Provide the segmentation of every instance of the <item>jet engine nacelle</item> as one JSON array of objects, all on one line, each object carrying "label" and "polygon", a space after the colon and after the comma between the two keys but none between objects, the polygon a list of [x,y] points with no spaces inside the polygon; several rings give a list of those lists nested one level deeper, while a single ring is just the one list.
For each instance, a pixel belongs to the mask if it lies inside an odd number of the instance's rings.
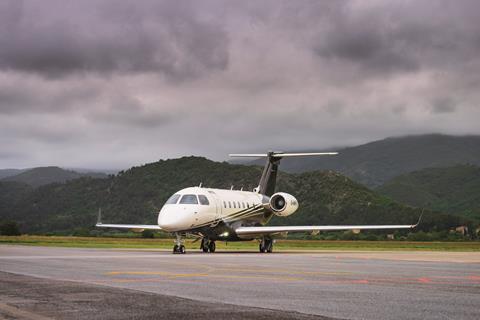
[{"label": "jet engine nacelle", "polygon": [[287,193],[278,192],[272,195],[269,202],[270,209],[274,212],[275,215],[285,217],[290,215],[294,213],[298,208],[298,202],[295,197]]}]

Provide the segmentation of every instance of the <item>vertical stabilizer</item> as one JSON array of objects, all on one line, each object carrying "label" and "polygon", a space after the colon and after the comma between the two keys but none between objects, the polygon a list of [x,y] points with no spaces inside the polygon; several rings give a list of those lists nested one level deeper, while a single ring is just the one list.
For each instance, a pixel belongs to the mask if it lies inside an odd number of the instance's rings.
[{"label": "vertical stabilizer", "polygon": [[273,152],[268,152],[266,162],[259,184],[258,192],[265,195],[270,196],[275,193],[276,182],[278,167],[280,163],[281,157],[276,157]]},{"label": "vertical stabilizer", "polygon": [[269,196],[273,195],[275,193],[276,181],[278,171],[278,167],[282,158],[285,157],[295,157],[310,156],[333,155],[337,155],[337,152],[327,152],[305,153],[295,153],[273,152],[271,151],[266,154],[230,154],[229,157],[253,157],[257,158],[262,157],[266,157],[266,163],[260,180],[258,189],[256,191],[261,194]]}]

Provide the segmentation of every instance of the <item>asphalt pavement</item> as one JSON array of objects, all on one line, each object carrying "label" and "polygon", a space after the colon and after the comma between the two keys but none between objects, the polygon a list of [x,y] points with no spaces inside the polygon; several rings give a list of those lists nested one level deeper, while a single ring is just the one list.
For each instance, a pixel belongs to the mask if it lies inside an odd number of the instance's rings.
[{"label": "asphalt pavement", "polygon": [[[28,290],[14,289],[33,281],[44,281],[38,287],[51,288],[52,301],[62,301],[63,290],[55,297],[54,293],[59,284],[81,288],[88,287],[88,297],[94,297],[94,302],[74,305],[79,315],[108,308],[118,313],[105,313],[103,318],[128,318],[137,311],[142,318],[159,316],[164,309],[169,316],[176,312],[181,316],[196,318],[205,311],[205,317],[220,316],[224,318],[295,318],[319,316],[348,319],[480,319],[480,253],[380,252],[341,252],[277,253],[269,254],[225,252],[210,254],[190,252],[185,255],[173,255],[167,251],[36,247],[1,245],[0,250],[0,271],[8,272],[0,275],[0,301],[10,308],[16,300],[28,299]],[[47,312],[51,302],[47,301],[39,314],[59,318],[72,318],[66,314],[51,314]],[[115,300],[108,297],[107,291],[118,296],[116,307],[109,307]],[[140,301],[147,301],[143,307]],[[183,302],[171,302],[176,299]],[[173,305],[181,306],[169,309]]]}]

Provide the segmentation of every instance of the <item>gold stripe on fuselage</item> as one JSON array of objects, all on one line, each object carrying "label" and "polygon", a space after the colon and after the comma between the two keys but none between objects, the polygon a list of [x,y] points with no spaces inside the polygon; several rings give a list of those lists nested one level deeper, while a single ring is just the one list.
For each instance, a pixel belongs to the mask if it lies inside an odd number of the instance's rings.
[{"label": "gold stripe on fuselage", "polygon": [[264,210],[262,205],[258,205],[253,207],[234,212],[234,213],[228,215],[223,217],[217,218],[208,222],[193,226],[192,228],[198,228],[217,223],[221,221],[227,222],[231,222],[240,220],[245,218],[254,216],[259,214],[263,214]]}]

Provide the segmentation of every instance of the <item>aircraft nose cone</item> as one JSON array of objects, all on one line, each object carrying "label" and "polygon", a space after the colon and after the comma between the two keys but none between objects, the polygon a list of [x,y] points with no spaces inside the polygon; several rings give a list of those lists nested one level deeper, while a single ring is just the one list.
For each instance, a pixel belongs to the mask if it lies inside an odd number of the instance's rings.
[{"label": "aircraft nose cone", "polygon": [[187,229],[185,218],[177,209],[176,211],[173,205],[173,208],[167,207],[163,207],[159,214],[158,219],[158,224],[160,228],[166,231],[171,232],[183,230]]}]

